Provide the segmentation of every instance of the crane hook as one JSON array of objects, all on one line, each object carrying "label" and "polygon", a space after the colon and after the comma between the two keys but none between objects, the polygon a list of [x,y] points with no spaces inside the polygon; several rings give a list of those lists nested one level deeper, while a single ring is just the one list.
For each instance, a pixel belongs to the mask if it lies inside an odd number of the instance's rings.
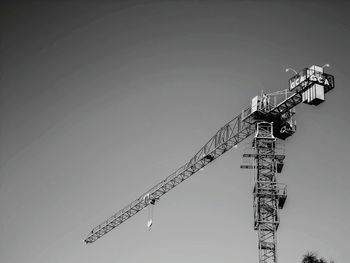
[{"label": "crane hook", "polygon": [[155,203],[155,199],[151,199],[153,200],[150,200],[148,210],[148,216],[147,227],[149,231],[150,231],[153,224],[153,212]]}]

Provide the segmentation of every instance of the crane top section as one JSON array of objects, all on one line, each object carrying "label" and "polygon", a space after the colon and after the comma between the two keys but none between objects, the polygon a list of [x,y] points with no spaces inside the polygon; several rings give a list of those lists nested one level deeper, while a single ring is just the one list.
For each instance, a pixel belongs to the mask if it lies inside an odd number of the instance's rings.
[{"label": "crane top section", "polygon": [[254,123],[258,121],[274,122],[274,135],[278,138],[285,139],[293,134],[296,129],[296,124],[292,117],[295,113],[295,106],[302,102],[312,105],[318,105],[325,100],[325,93],[334,88],[334,76],[324,73],[323,67],[314,65],[310,67],[302,70],[289,79],[289,89],[282,91],[266,94],[263,93],[259,96],[255,96],[252,100],[251,107],[242,112],[242,118],[244,122]]},{"label": "crane top section", "polygon": [[290,136],[295,132],[295,121],[291,118],[295,113],[294,107],[302,102],[313,105],[317,105],[325,100],[324,94],[334,88],[334,77],[323,72],[323,67],[313,65],[307,69],[303,69],[289,80],[289,89],[281,91],[254,97],[250,106],[239,114],[234,118],[219,129],[199,151],[186,163],[159,183],[147,191],[103,222],[92,229],[84,241],[91,244],[148,206],[153,204],[158,200],[166,193],[213,161],[251,135],[256,131],[256,124],[259,122],[273,122],[273,134],[276,138],[285,139]]}]

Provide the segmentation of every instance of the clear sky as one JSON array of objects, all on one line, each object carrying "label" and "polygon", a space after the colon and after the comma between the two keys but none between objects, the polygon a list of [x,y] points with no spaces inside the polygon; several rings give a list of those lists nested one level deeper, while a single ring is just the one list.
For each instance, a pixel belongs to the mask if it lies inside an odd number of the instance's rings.
[{"label": "clear sky", "polygon": [[315,64],[331,63],[328,72],[335,75],[336,88],[326,95],[326,102],[317,107],[302,104],[296,109],[297,133],[285,141],[286,165],[280,180],[288,185],[288,199],[281,213],[281,223],[277,233],[279,263],[299,263],[303,254],[310,249],[339,263],[349,262],[350,177],[349,172],[350,141],[349,88],[350,34],[349,3],[342,1],[162,1],[9,1],[1,3],[0,154],[0,263],[95,262],[161,263],[258,262],[257,232],[253,230],[252,195],[252,172],[239,169],[244,148],[248,140],[219,158],[198,175],[194,176],[163,197],[155,208],[153,230],[146,229],[147,211],[143,211],[93,244],[87,245],[82,241],[91,229],[189,160],[192,156],[221,126],[241,112],[257,94],[285,89],[291,73],[284,73],[286,66],[298,69]]}]

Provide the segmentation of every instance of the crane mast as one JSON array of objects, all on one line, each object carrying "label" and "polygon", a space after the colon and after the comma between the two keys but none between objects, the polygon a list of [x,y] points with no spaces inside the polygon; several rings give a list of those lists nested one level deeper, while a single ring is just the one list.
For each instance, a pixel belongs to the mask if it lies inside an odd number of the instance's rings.
[{"label": "crane mast", "polygon": [[293,117],[297,105],[303,102],[312,105],[317,105],[324,101],[326,93],[334,88],[334,76],[323,72],[323,67],[313,65],[300,71],[289,80],[289,89],[281,91],[254,97],[250,106],[244,110],[234,118],[219,129],[201,149],[186,163],[159,183],[141,195],[132,202],[92,229],[84,241],[89,244],[94,242],[148,206],[153,205],[162,196],[232,148],[255,133],[251,150],[242,156],[250,159],[254,162],[244,164],[240,167],[254,169],[254,229],[258,231],[259,263],[277,263],[276,244],[276,232],[279,224],[278,209],[282,209],[286,198],[286,186],[278,183],[276,174],[281,172],[285,155],[279,152],[277,139],[284,140],[296,132],[296,126]]},{"label": "crane mast", "polygon": [[253,191],[254,199],[253,203],[254,221],[254,229],[258,231],[259,263],[273,263],[277,262],[277,255],[276,251],[277,239],[276,232],[279,225],[279,219],[278,210],[283,208],[287,195],[286,186],[277,182],[277,174],[281,173],[285,157],[283,149],[277,145],[278,142],[273,133],[273,123],[265,122],[258,122],[256,132],[252,143],[252,147],[242,157],[252,159],[252,162],[240,165],[243,168],[254,169],[254,184]]}]

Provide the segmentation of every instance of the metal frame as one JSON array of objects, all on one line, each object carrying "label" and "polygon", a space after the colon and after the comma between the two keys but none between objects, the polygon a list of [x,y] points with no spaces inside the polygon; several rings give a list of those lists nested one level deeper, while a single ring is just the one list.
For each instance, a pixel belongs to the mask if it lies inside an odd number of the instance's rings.
[{"label": "metal frame", "polygon": [[254,229],[259,231],[258,232],[259,263],[277,263],[277,251],[276,253],[277,238],[276,233],[279,223],[278,209],[282,209],[287,196],[285,185],[278,184],[276,175],[279,171],[277,165],[283,162],[285,155],[279,154],[276,148],[276,139],[273,134],[273,123],[261,122],[257,124],[255,136],[253,143],[253,147],[248,154],[244,154],[243,157],[250,158],[254,161],[252,165],[242,165],[241,168],[249,168],[254,169],[254,188],[253,192],[254,200],[253,204],[254,218]]},{"label": "metal frame", "polygon": [[[149,196],[149,200],[158,200],[163,195],[188,178],[208,164],[251,135],[255,132],[256,123],[262,119],[269,122],[276,120],[284,120],[294,114],[293,109],[295,106],[302,102],[302,92],[317,82],[309,79],[301,83],[291,92],[287,90],[274,94],[286,94],[281,102],[275,101],[272,107],[267,108],[257,116],[252,115],[250,106],[232,120],[219,129],[211,139],[185,164],[158,184],[144,193],[122,209],[94,228],[93,228],[84,241],[87,243],[92,243],[106,234],[130,218],[149,205],[150,201],[145,200],[145,195]],[[321,75],[329,81],[330,85],[325,86],[325,93],[334,88],[334,76],[323,73]],[[285,139],[285,137],[280,138]]]},{"label": "metal frame", "polygon": [[222,127],[216,133],[188,162],[158,184],[144,193],[131,203],[94,228],[92,230],[84,241],[87,243],[91,243],[103,236],[122,223],[149,205],[151,203],[146,199],[153,200],[157,200],[166,193],[214,160],[255,132],[255,125],[242,121],[241,115],[238,116]]}]

